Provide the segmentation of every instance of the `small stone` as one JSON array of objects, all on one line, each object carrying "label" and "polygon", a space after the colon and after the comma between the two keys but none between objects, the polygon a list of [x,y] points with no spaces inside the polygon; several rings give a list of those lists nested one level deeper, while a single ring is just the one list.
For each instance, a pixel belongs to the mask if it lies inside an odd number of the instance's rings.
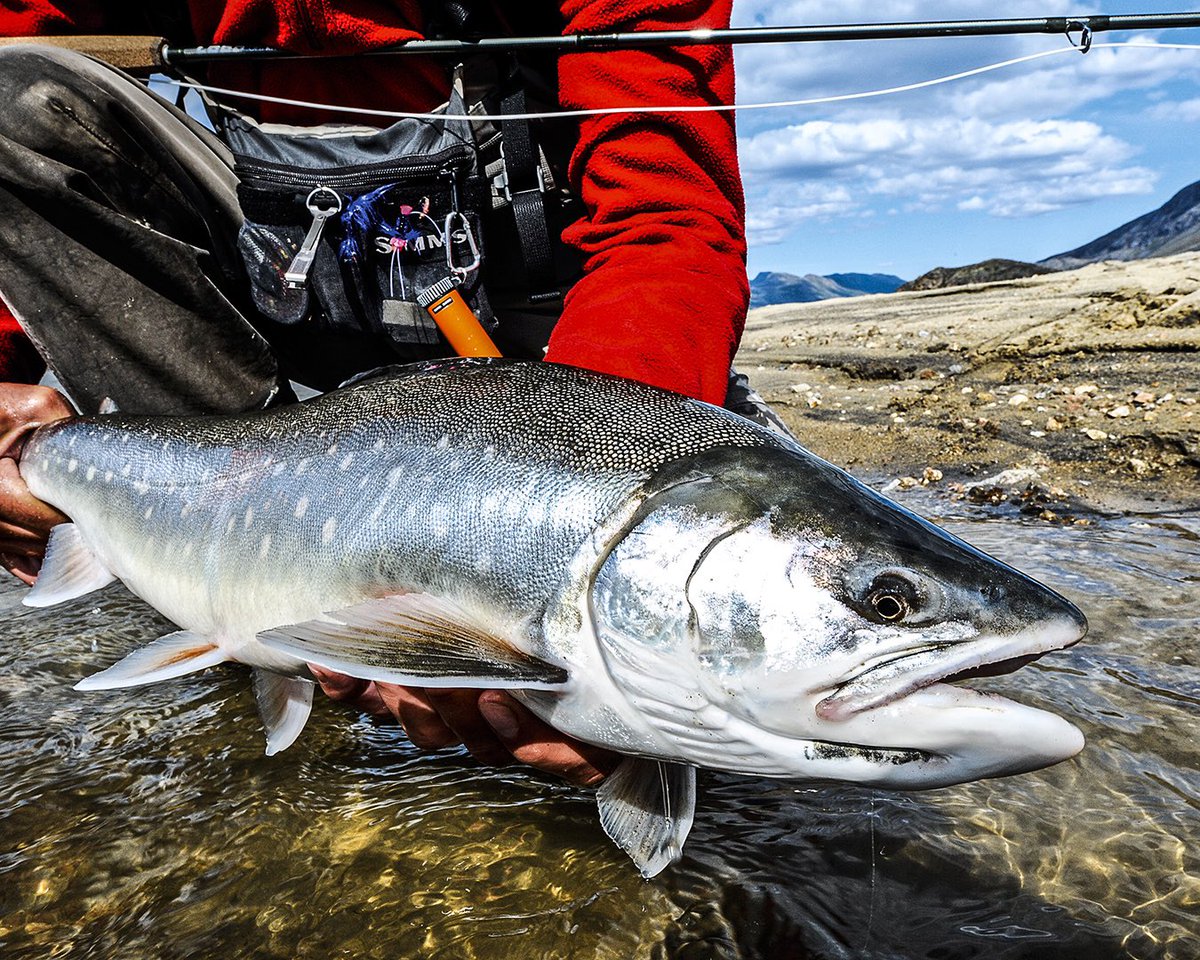
[{"label": "small stone", "polygon": [[1064,426],[1060,421],[1053,417],[1049,417],[1046,422],[1045,426],[1045,430],[1049,432],[1057,432],[1063,430]]},{"label": "small stone", "polygon": [[949,365],[948,372],[953,375],[962,374],[966,369],[964,365],[959,363]]},{"label": "small stone", "polygon": [[1139,458],[1131,458],[1129,464],[1134,474],[1139,477],[1144,477],[1150,475],[1152,468],[1149,462]]},{"label": "small stone", "polygon": [[1088,526],[1092,525],[1092,520],[1085,518],[1077,518],[1072,521],[1073,525],[1078,526]]},{"label": "small stone", "polygon": [[1107,440],[1109,436],[1105,431],[1093,428],[1087,428],[1081,431],[1094,441],[1100,441]]},{"label": "small stone", "polygon": [[1148,422],[1152,422],[1158,420],[1158,413],[1153,410],[1148,410],[1143,415],[1143,420]]},{"label": "small stone", "polygon": [[943,479],[943,472],[935,468],[927,467],[923,470],[922,479],[922,484],[927,485],[939,482]]},{"label": "small stone", "polygon": [[1120,405],[1109,410],[1105,413],[1108,417],[1116,419],[1128,417],[1131,411],[1129,407],[1125,405]]},{"label": "small stone", "polygon": [[792,384],[789,389],[794,393],[800,394],[808,392],[812,390],[812,386],[807,383]]},{"label": "small stone", "polygon": [[1048,510],[1044,510],[1039,514],[1039,518],[1044,521],[1053,522],[1058,520],[1058,516],[1052,511]]},{"label": "small stone", "polygon": [[1042,430],[1032,430],[1029,434],[1031,437],[1040,439],[1046,436],[1046,432]]},{"label": "small stone", "polygon": [[1135,404],[1142,405],[1153,404],[1157,398],[1154,392],[1140,391],[1134,394],[1133,401]]},{"label": "small stone", "polygon": [[1008,403],[1010,406],[1017,407],[1029,402],[1029,396],[1023,393],[1017,393],[1009,398]]},{"label": "small stone", "polygon": [[907,490],[912,489],[920,485],[920,482],[917,478],[909,476],[899,477],[897,484],[901,490]]},{"label": "small stone", "polygon": [[822,399],[819,394],[813,393],[809,393],[806,397],[806,403],[809,408],[814,409],[822,405]]},{"label": "small stone", "polygon": [[1085,384],[1083,385],[1077,386],[1072,390],[1072,394],[1077,397],[1087,396],[1098,392],[1098,386],[1094,384]]},{"label": "small stone", "polygon": [[968,395],[974,393],[974,389],[969,386],[961,388],[961,394]]},{"label": "small stone", "polygon": [[987,391],[981,391],[977,395],[978,402],[985,404],[995,402],[995,395]]}]

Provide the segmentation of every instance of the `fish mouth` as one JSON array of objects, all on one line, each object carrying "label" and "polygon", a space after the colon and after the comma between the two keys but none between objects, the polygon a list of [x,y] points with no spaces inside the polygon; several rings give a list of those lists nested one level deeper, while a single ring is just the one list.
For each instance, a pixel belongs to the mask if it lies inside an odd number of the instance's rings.
[{"label": "fish mouth", "polygon": [[824,720],[843,721],[869,710],[885,706],[937,683],[949,683],[975,678],[1011,673],[1051,652],[1068,648],[1082,639],[1084,632],[1075,620],[1064,620],[1060,623],[1002,638],[994,636],[918,647],[876,664],[849,679],[816,705],[817,715]]}]

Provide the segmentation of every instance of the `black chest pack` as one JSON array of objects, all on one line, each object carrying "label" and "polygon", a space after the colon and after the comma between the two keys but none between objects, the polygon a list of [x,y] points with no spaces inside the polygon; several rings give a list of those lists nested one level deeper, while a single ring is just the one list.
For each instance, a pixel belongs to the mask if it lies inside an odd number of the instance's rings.
[{"label": "black chest pack", "polygon": [[[408,362],[453,353],[426,306],[433,292],[454,287],[505,355],[538,357],[560,312],[562,295],[579,273],[578,261],[560,240],[562,228],[579,215],[580,205],[566,185],[566,162],[574,141],[574,127],[514,120],[480,121],[460,119],[469,113],[519,114],[556,105],[552,66],[490,61],[457,69],[445,105],[433,119],[403,119],[386,128],[332,126],[307,128],[264,125],[224,107],[211,110],[215,127],[233,152],[244,220],[238,239],[254,306],[267,325],[266,335],[327,345],[336,353],[351,342],[356,356],[388,355]],[[448,15],[429,19],[442,34],[463,27],[451,4]],[[333,368],[356,363],[329,358]]]}]

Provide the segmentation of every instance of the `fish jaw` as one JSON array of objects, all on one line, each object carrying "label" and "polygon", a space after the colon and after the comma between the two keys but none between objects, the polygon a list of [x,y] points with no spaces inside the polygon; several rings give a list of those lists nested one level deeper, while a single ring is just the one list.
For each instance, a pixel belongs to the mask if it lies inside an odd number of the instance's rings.
[{"label": "fish jaw", "polygon": [[1086,633],[1087,623],[1072,605],[1072,613],[1010,636],[988,636],[941,645],[911,648],[858,672],[817,704],[816,713],[822,720],[843,721],[863,712],[894,702],[948,678],[989,666],[1017,660],[1028,662],[1047,653],[1068,648],[1081,640]]}]

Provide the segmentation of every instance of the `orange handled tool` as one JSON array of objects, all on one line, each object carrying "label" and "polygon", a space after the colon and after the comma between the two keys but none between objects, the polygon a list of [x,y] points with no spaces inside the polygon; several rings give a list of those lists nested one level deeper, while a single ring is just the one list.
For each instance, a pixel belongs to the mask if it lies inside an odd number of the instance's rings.
[{"label": "orange handled tool", "polygon": [[466,357],[501,357],[501,354],[455,286],[453,279],[448,277],[436,283],[419,294],[418,303],[425,308],[440,330],[457,354]]}]

